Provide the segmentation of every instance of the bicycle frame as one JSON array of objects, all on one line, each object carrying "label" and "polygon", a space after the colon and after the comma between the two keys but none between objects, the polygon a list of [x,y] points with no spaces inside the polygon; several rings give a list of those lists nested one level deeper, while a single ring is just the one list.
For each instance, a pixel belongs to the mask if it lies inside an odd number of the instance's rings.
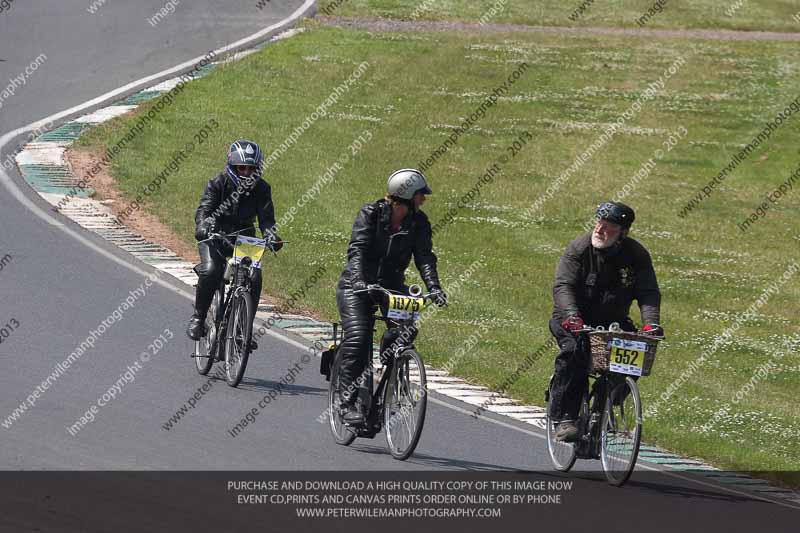
[{"label": "bicycle frame", "polygon": [[[582,459],[599,459],[601,442],[601,423],[603,411],[606,404],[609,393],[618,382],[624,381],[626,376],[609,372],[605,372],[599,375],[589,375],[594,380],[584,392],[579,420],[579,426],[581,437],[580,441],[576,444],[576,455]],[[584,400],[587,408],[583,410]]]},{"label": "bicycle frame", "polygon": [[[219,348],[221,340],[227,336],[227,327],[232,308],[230,304],[233,298],[241,292],[244,291],[249,293],[251,289],[251,279],[253,267],[249,267],[246,276],[239,276],[239,271],[242,267],[240,263],[231,262],[232,270],[230,281],[226,281],[224,277],[220,280],[219,290],[222,295],[222,299],[221,304],[217,310],[218,315],[214,319],[217,326],[217,334],[207,356],[201,356],[195,353],[192,357],[211,357],[216,354]],[[216,239],[225,241],[230,245],[235,245],[230,241],[230,237],[236,236],[238,232],[226,235],[222,234],[214,234],[206,240]],[[266,252],[269,243],[266,241],[264,247]]]},{"label": "bicycle frame", "polygon": [[[388,309],[381,305],[380,314],[374,315],[375,319],[386,323],[388,331],[394,328],[405,329],[412,332],[410,338],[401,340],[402,335],[396,339],[391,346],[385,347],[381,344],[382,361],[381,378],[377,386],[374,386],[373,373],[373,367],[370,360],[363,374],[367,376],[363,383],[368,383],[367,388],[369,403],[366,407],[366,420],[364,425],[355,429],[358,437],[372,438],[380,432],[383,427],[384,409],[383,403],[386,384],[399,354],[410,348],[414,348],[413,342],[419,332],[415,324],[416,320],[412,317],[402,320],[387,317]],[[378,290],[388,295],[390,291],[378,286],[367,290]],[[422,295],[419,288],[417,297],[428,299],[430,295]],[[383,351],[389,351],[387,357],[383,357]],[[337,344],[334,349],[339,349]]]},{"label": "bicycle frame", "polygon": [[[648,375],[654,360],[656,343],[664,337],[645,335],[638,332],[624,332],[614,327],[609,329],[585,327],[572,332],[578,335],[579,350],[585,348],[591,358],[586,385],[581,392],[580,405],[576,423],[577,429],[577,438],[560,441],[556,429],[562,420],[554,419],[552,410],[554,375],[545,394],[548,405],[546,426],[548,450],[552,463],[557,470],[567,472],[574,466],[576,459],[599,459],[608,482],[615,486],[622,486],[634,471],[641,443],[642,427],[641,395],[636,384],[637,376]],[[625,344],[636,339],[639,344]],[[590,388],[588,378],[593,380]]]},{"label": "bicycle frame", "polygon": [[[626,374],[621,374],[609,371],[604,371],[597,374],[592,374],[588,376],[594,380],[585,391],[581,404],[581,411],[578,422],[581,439],[576,445],[576,455],[583,459],[599,459],[601,443],[601,426],[602,415],[611,390],[626,379]],[[587,327],[579,332],[585,334],[604,330]],[[661,341],[664,337],[652,337]]]},{"label": "bicycle frame", "polygon": [[[393,347],[382,364],[381,373],[381,378],[376,386],[374,386],[373,373],[373,368],[370,362],[364,372],[367,376],[363,383],[367,386],[369,401],[366,411],[366,423],[356,432],[359,437],[372,438],[380,432],[383,428],[385,388],[395,364],[397,356],[405,350],[414,347],[412,340],[393,343]],[[376,315],[375,319],[385,322],[388,329],[406,326],[413,327],[414,320],[410,319],[403,321],[399,321],[383,316]]]}]

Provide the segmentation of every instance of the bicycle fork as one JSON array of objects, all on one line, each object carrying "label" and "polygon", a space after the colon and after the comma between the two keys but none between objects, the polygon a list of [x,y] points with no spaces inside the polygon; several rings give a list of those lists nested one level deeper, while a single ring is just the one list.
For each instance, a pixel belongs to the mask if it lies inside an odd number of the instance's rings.
[{"label": "bicycle fork", "polygon": [[603,408],[605,403],[605,388],[599,380],[595,380],[588,398],[581,410],[585,409],[583,416],[581,416],[581,439],[578,446],[578,455],[587,458],[592,458],[596,459],[600,457],[601,437],[601,425]]}]

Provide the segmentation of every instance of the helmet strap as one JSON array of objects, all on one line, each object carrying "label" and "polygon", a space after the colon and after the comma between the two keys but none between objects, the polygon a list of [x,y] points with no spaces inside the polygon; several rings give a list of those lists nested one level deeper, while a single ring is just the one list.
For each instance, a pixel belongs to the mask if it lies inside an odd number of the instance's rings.
[{"label": "helmet strap", "polygon": [[399,196],[390,195],[389,198],[394,202],[404,205],[410,209],[410,210],[414,210],[414,205],[412,200],[410,199],[406,199],[398,197]]}]

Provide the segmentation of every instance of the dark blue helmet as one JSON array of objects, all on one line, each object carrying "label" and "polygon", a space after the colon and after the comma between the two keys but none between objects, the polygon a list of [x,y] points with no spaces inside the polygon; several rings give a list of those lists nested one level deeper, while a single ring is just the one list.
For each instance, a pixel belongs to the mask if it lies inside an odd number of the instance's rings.
[{"label": "dark blue helmet", "polygon": [[634,221],[635,219],[635,214],[633,209],[623,203],[607,201],[598,206],[597,211],[597,215],[598,219],[604,219],[620,225],[625,229],[629,229]]},{"label": "dark blue helmet", "polygon": [[255,168],[253,175],[257,178],[260,178],[263,159],[262,153],[260,147],[254,142],[242,139],[238,140],[231,144],[228,152],[226,172],[236,181],[243,178],[236,171],[234,167],[241,166],[251,166]]}]

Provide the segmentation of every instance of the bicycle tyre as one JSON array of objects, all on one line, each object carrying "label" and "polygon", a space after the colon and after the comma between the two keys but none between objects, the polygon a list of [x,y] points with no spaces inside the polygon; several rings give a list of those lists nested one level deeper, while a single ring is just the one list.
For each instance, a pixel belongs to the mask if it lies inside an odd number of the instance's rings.
[{"label": "bicycle tyre", "polygon": [[227,335],[225,347],[225,358],[224,363],[227,384],[232,387],[237,387],[244,375],[250,352],[250,344],[252,333],[252,325],[249,319],[251,315],[251,308],[252,304],[247,294],[240,291],[233,299],[231,303],[232,307],[227,329]]},{"label": "bicycle tyre", "polygon": [[344,422],[342,417],[339,377],[339,370],[341,359],[341,350],[337,348],[330,374],[330,378],[328,404],[328,414],[330,430],[336,443],[344,446],[348,446],[356,439],[356,433],[348,426]]},{"label": "bicycle tyre", "polygon": [[552,463],[555,469],[564,472],[568,472],[576,462],[577,456],[576,444],[559,441],[555,438],[558,422],[552,420],[550,412],[553,395],[552,389],[553,385],[553,378],[552,376],[548,388],[548,399],[546,407],[546,414],[545,421],[548,452]]},{"label": "bicycle tyre", "polygon": [[[419,354],[414,349],[406,349],[394,360],[384,393],[384,425],[388,448],[393,457],[398,460],[406,460],[414,451],[419,441],[424,424],[427,405],[427,382],[424,364]],[[395,403],[399,409],[394,410]]]},{"label": "bicycle tyre", "polygon": [[[628,480],[635,467],[641,442],[642,422],[642,411],[640,395],[635,381],[629,376],[625,380],[615,385],[607,396],[601,423],[601,463],[607,479],[610,484],[616,486],[621,486]],[[622,400],[618,406],[614,405],[614,399],[621,396]],[[625,425],[621,433],[619,430],[620,419]],[[617,434],[624,434],[625,439],[620,438]],[[623,393],[626,388],[630,391],[627,395]]]},{"label": "bicycle tyre", "polygon": [[[214,363],[216,354],[212,352],[218,331],[216,320],[221,299],[219,290],[216,290],[208,310],[204,324],[206,335],[196,342],[195,361],[197,372],[201,375],[207,375]],[[219,344],[218,342],[215,351],[219,350]]]}]

